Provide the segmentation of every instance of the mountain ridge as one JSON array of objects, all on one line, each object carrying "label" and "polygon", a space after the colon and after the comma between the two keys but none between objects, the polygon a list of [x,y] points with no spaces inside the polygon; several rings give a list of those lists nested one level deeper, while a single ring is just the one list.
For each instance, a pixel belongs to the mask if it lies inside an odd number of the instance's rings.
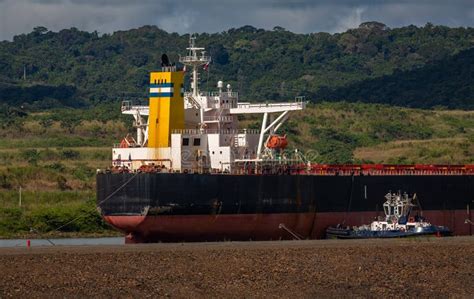
[{"label": "mountain ridge", "polygon": [[[217,80],[223,80],[238,90],[243,100],[254,101],[268,101],[287,100],[298,95],[306,95],[310,100],[325,101],[359,101],[373,91],[377,91],[369,102],[385,103],[418,108],[429,108],[440,106],[452,109],[474,109],[474,96],[471,87],[456,93],[460,86],[470,86],[474,81],[473,76],[453,76],[456,69],[450,68],[449,61],[460,55],[471,62],[474,44],[474,28],[452,28],[428,24],[423,27],[409,26],[391,29],[378,22],[365,22],[358,28],[335,34],[324,33],[296,34],[279,27],[272,30],[265,30],[247,26],[212,34],[202,33],[197,35],[197,45],[205,47],[213,58],[209,73],[202,73],[201,84],[202,89],[213,88]],[[15,36],[11,42],[6,41],[0,42],[0,81],[9,81],[19,88],[33,85],[70,86],[76,90],[72,97],[90,105],[121,100],[147,100],[148,72],[159,67],[161,54],[166,52],[172,61],[178,61],[178,54],[184,54],[190,34],[169,33],[154,26],[144,26],[140,28],[100,35],[96,32],[80,31],[74,28],[53,32],[43,27],[36,27],[31,33]],[[427,104],[424,92],[432,90],[415,84],[427,75],[416,70],[438,64],[438,74],[445,77],[435,82],[443,84],[437,89],[437,99]],[[0,100],[8,104],[18,104],[19,93],[0,88]],[[42,97],[28,100],[24,104],[32,109],[49,108]],[[71,102],[56,92],[50,105],[54,107],[58,105],[69,106]],[[413,75],[414,86],[407,87],[399,73]],[[471,64],[458,64],[459,73],[471,74]],[[384,83],[387,78],[391,78],[390,83],[402,90],[389,89]],[[406,101],[407,94],[411,95],[410,101]],[[26,72],[26,81],[21,80]]]}]

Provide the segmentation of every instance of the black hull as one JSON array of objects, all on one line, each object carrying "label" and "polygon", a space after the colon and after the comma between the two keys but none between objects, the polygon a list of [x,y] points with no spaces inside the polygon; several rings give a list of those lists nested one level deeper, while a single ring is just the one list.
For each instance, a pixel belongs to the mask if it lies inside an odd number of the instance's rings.
[{"label": "black hull", "polygon": [[[385,194],[391,190],[417,194],[423,213],[432,215],[434,219],[427,217],[428,221],[438,225],[445,225],[453,229],[455,234],[472,234],[471,224],[464,224],[465,219],[473,219],[470,210],[474,205],[474,175],[431,175],[355,176],[281,175],[218,175],[196,174],[134,173],[124,174],[100,173],[97,177],[97,201],[104,217],[141,216],[155,219],[162,219],[204,216],[214,218],[229,216],[257,215],[253,219],[258,222],[258,215],[276,217],[278,215],[301,215],[307,218],[304,223],[314,228],[301,229],[301,231],[311,231],[311,235],[306,234],[302,237],[323,237],[326,227],[343,222],[349,225],[360,225],[370,222],[376,215],[382,215],[382,206]],[[153,224],[140,227],[129,226],[125,229],[116,223],[112,224],[128,233],[138,232],[144,236],[158,223]],[[228,236],[223,236],[228,239],[233,239],[232,234]],[[299,227],[288,227],[294,229],[299,231]]]},{"label": "black hull", "polygon": [[149,214],[172,215],[183,215],[281,213],[368,211],[381,210],[385,195],[390,189],[393,193],[399,190],[412,194],[416,193],[423,210],[462,210],[474,203],[474,176],[342,176],[282,175],[264,175],[258,176],[137,173],[139,174],[97,174],[97,200],[104,214],[127,215],[140,214],[146,206],[150,206]]}]

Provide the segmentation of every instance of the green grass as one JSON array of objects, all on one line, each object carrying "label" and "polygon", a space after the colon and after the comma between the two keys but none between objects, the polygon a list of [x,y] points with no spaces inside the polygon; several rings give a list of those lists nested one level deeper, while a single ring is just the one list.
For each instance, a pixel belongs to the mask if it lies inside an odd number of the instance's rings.
[{"label": "green grass", "polygon": [[[472,163],[474,154],[474,111],[458,111],[410,109],[377,104],[341,103],[323,103],[316,105],[311,105],[305,110],[294,114],[284,127],[289,136],[293,146],[304,151],[313,150],[319,152],[314,162],[327,163],[356,163],[363,162],[386,163],[396,163],[409,160],[413,163],[425,163],[434,164],[441,163],[459,164]],[[394,157],[392,152],[388,151],[395,143],[402,141],[431,141],[429,150],[420,157],[411,153],[420,149],[418,143],[406,144],[406,147],[412,147],[410,151],[405,151]],[[372,149],[377,152],[376,159],[357,154],[362,150],[370,151]],[[448,138],[460,141],[456,143],[444,143],[435,141]],[[258,126],[257,121],[253,121],[254,126]],[[448,155],[450,151],[454,151],[452,155]]]},{"label": "green grass", "polygon": [[68,191],[64,192],[56,191],[39,192],[25,191],[22,192],[21,206],[19,200],[19,191],[0,191],[0,202],[2,202],[0,209],[0,237],[5,238],[15,236],[29,234],[32,230],[41,234],[55,232],[59,227],[61,232],[101,233],[106,232],[111,229],[104,223],[96,209],[94,192],[90,191]]},{"label": "green grass", "polygon": [[111,138],[107,138],[99,139],[96,137],[67,136],[47,137],[43,137],[29,136],[28,139],[8,139],[4,138],[0,139],[0,148],[6,149],[13,148],[34,148],[57,147],[99,147],[107,145],[112,145],[116,140]]}]

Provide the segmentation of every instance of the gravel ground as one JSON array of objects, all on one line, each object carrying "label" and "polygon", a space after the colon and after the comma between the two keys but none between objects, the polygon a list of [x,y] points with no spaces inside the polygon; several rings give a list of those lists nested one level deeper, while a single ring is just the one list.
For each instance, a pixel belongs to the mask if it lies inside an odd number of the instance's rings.
[{"label": "gravel ground", "polygon": [[0,297],[48,297],[211,297],[339,297],[457,297],[474,298],[474,237],[443,238],[400,240],[354,240],[350,241],[330,240],[263,242],[240,242],[98,246],[15,248],[0,248]]}]

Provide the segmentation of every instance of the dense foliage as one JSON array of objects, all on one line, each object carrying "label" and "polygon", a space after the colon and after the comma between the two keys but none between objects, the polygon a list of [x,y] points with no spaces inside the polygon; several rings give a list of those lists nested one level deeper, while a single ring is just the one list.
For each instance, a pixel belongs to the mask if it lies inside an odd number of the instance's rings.
[{"label": "dense foliage", "polygon": [[[306,95],[313,100],[378,102],[413,107],[440,107],[474,109],[474,79],[473,72],[474,52],[470,49],[474,44],[474,29],[427,25],[423,27],[410,26],[390,29],[379,23],[371,22],[339,34],[318,33],[296,34],[277,27],[270,31],[247,26],[213,34],[198,34],[197,44],[207,48],[213,59],[210,71],[201,78],[202,88],[212,88],[219,79],[231,83],[244,100],[259,101],[288,99],[298,95]],[[43,27],[36,27],[32,33],[15,36],[13,40],[0,42],[0,89],[0,101],[35,109],[62,106],[77,106],[129,99],[135,100],[146,98],[148,71],[159,68],[161,54],[167,52],[172,61],[176,61],[187,45],[189,36],[166,32],[153,26],[146,26],[136,29],[101,35],[80,31],[74,28],[53,32]]]}]

